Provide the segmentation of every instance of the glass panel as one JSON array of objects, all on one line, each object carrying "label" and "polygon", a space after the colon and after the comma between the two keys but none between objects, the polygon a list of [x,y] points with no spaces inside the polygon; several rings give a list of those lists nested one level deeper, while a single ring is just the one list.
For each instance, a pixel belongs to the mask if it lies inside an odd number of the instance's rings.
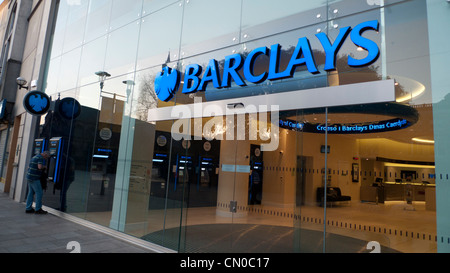
[{"label": "glass panel", "polygon": [[[194,171],[191,157],[187,151],[192,148],[188,141],[182,141],[178,135],[172,135],[171,130],[174,121],[166,121],[149,123],[138,120],[130,119],[131,123],[135,127],[132,142],[128,144],[132,149],[130,172],[130,191],[128,197],[128,214],[132,216],[126,218],[130,233],[143,239],[180,252],[180,241],[184,234],[182,227],[186,217],[185,211],[189,190],[188,186],[193,176]],[[186,126],[190,126],[189,120],[179,120],[180,124],[186,122]]]},{"label": "glass panel", "polygon": [[180,2],[176,5],[181,6],[182,6],[182,4],[183,0],[179,1],[180,0],[143,0],[143,13],[142,11],[143,16],[149,15],[149,14],[164,8],[173,4],[177,2]]},{"label": "glass panel", "polygon": [[[187,64],[196,63],[206,68],[208,60],[215,57],[219,64],[219,75],[223,75],[223,65],[225,57],[230,55],[239,53],[244,56],[248,56],[252,51],[261,47],[266,47],[270,50],[273,45],[279,44],[279,66],[278,71],[282,72],[286,70],[289,64],[295,49],[299,43],[299,39],[305,37],[308,39],[315,61],[314,65],[320,73],[313,74],[308,71],[305,64],[298,66],[295,70],[294,77],[274,81],[266,80],[265,82],[256,84],[246,81],[247,86],[237,86],[233,80],[230,88],[215,89],[211,83],[207,87],[205,92],[198,92],[196,96],[204,96],[207,101],[226,99],[267,94],[279,92],[285,92],[297,90],[324,87],[327,85],[327,75],[323,69],[324,61],[322,47],[318,39],[314,37],[318,30],[327,25],[323,23],[317,25],[303,28],[301,31],[293,31],[271,36],[267,38],[255,40],[245,43],[240,47],[232,47],[187,59],[182,62]],[[270,59],[269,54],[256,57],[253,70],[255,75],[260,75],[265,72],[269,72]],[[182,98],[187,99],[180,95],[176,99]],[[208,92],[212,90],[215,92]]]},{"label": "glass panel", "polygon": [[46,77],[46,81],[44,87],[45,92],[50,95],[55,93],[59,90],[57,88],[58,84],[60,68],[61,61],[61,57],[57,57],[53,59],[52,59],[49,64],[47,73]]},{"label": "glass panel", "polygon": [[[163,64],[167,61],[175,61],[179,59],[179,50],[181,34],[182,16],[183,9],[178,5],[172,5],[168,7],[153,13],[150,15],[142,18],[140,38],[139,40],[138,59],[138,70],[156,65],[157,64]],[[166,19],[170,17],[170,21]],[[164,25],[160,23],[164,21]]]},{"label": "glass panel", "polygon": [[108,0],[96,0],[94,1],[90,1],[89,6],[87,17],[86,26],[86,31],[84,41],[85,43],[89,42],[94,39],[104,35],[109,31],[109,25],[111,10],[112,1]]},{"label": "glass panel", "polygon": [[77,81],[79,69],[80,60],[81,56],[81,47],[62,55],[61,59],[61,63],[59,69],[58,77],[57,92],[67,91],[65,90],[73,89],[77,87]]},{"label": "glass panel", "polygon": [[[197,167],[187,192],[188,206],[186,211],[187,219],[183,222],[185,234],[181,241],[180,251],[193,252],[241,252],[256,253],[322,252],[323,227],[323,208],[317,206],[315,189],[321,182],[321,175],[317,167],[325,161],[320,153],[320,145],[324,143],[324,138],[312,135],[305,140],[302,131],[304,119],[301,111],[288,111],[275,115],[265,113],[251,114],[241,114],[247,110],[241,109],[237,114],[233,111],[227,112],[227,116],[219,116],[192,120],[193,128],[199,128],[203,133],[201,139],[195,137],[198,133],[194,133],[189,156]],[[278,144],[272,149],[264,150],[263,145],[268,143],[268,139]],[[356,251],[366,244],[363,240],[352,244]],[[281,127],[277,133],[273,121]],[[208,109],[217,114],[219,110]]]},{"label": "glass panel", "polygon": [[448,77],[448,61],[450,58],[450,52],[447,46],[450,37],[441,33],[441,27],[450,23],[450,16],[448,7],[448,3],[437,1],[427,1],[428,29],[428,35],[430,47],[431,83],[433,94],[433,120],[436,125],[434,129],[436,168],[436,199],[435,208],[437,211],[437,249],[439,253],[448,253],[450,248],[449,225],[446,214],[449,202],[448,195],[448,173],[449,153],[448,151],[449,127],[441,124],[448,118],[449,100],[449,90],[450,92]]},{"label": "glass panel", "polygon": [[48,182],[48,186],[44,197],[47,205],[56,209],[73,214],[81,218],[85,218],[86,207],[88,195],[90,165],[92,156],[93,144],[97,122],[97,111],[92,111],[90,108],[84,107],[79,108],[77,104],[71,103],[76,97],[76,91],[61,92],[54,102],[55,110],[50,112],[41,119],[41,132],[40,137],[45,139],[48,147],[51,140],[61,138],[61,145],[59,151],[59,156],[57,162],[53,161],[59,168],[48,168],[55,171],[48,175],[55,178]]},{"label": "glass panel", "polygon": [[[426,9],[425,3],[416,0],[399,5],[395,5],[385,8],[386,36],[387,46],[386,44],[387,76],[396,80],[399,89],[397,99],[398,103],[407,103],[413,105],[423,105],[432,102],[430,56],[423,53],[430,51],[428,39],[416,39],[418,34],[423,35],[427,37],[428,28],[427,19],[427,14],[422,11]],[[432,132],[432,124],[427,122],[429,125],[422,125],[431,128],[427,131]],[[405,24],[409,27],[404,28]]]},{"label": "glass panel", "polygon": [[58,9],[56,23],[55,28],[53,34],[52,40],[51,55],[50,59],[52,59],[62,54],[64,40],[66,29],[67,24],[67,20],[70,8],[68,1],[60,1],[58,5]]},{"label": "glass panel", "polygon": [[148,121],[148,111],[151,109],[157,108],[158,106],[161,107],[162,102],[158,99],[154,89],[154,83],[156,74],[162,70],[159,68],[155,68],[153,69],[149,69],[138,72],[136,76],[136,89],[135,87],[134,92],[132,107],[132,111],[131,116],[136,119],[144,121]]},{"label": "glass panel", "polygon": [[[106,80],[100,94],[100,103],[93,149],[91,155],[91,162],[89,195],[86,218],[90,221],[106,226],[115,227],[116,216],[116,212],[113,208],[116,200],[124,197],[120,195],[127,193],[123,189],[123,174],[121,171],[122,156],[120,146],[122,144],[123,138],[127,139],[129,126],[127,107],[127,99],[126,95],[128,86],[122,83],[134,75],[126,75],[122,77],[118,77]],[[96,86],[100,91],[100,85]],[[124,212],[123,216],[128,215]],[[124,147],[128,147],[125,143]]]},{"label": "glass panel", "polygon": [[95,73],[99,71],[103,71],[104,69],[105,58],[107,42],[107,35],[99,38],[84,45],[82,49],[82,54],[80,64],[80,69],[78,78],[78,82],[79,86],[82,86],[96,82],[98,82],[98,77]]},{"label": "glass panel", "polygon": [[[74,181],[71,183],[66,192],[66,203],[64,207],[65,211],[81,218],[86,218],[91,182],[92,162],[94,147],[97,131],[98,122],[100,89],[97,83],[89,86],[81,87],[76,98],[82,106],[80,116],[73,121],[73,126],[70,141],[70,155],[75,163],[75,170]],[[85,94],[90,94],[87,98]],[[85,104],[88,100],[89,104]],[[66,172],[70,169],[66,168]]]},{"label": "glass panel", "polygon": [[[436,252],[436,237],[445,248],[445,232],[438,238],[436,229],[436,180],[446,183],[445,170],[436,175],[433,116],[445,115],[445,85],[431,76],[432,61],[441,62],[442,47],[427,55],[431,47],[446,43],[416,37],[430,37],[442,22],[429,25],[432,16],[425,13],[431,4],[424,1],[306,1],[284,1],[282,7],[267,0],[225,1],[214,0],[164,1],[89,1],[61,1],[45,91],[57,101],[74,96],[82,105],[80,117],[67,120],[60,116],[59,108],[41,119],[41,131],[44,138],[66,137],[68,155],[64,176],[71,180],[70,186],[46,192],[47,204],[89,220],[182,252],[368,252],[369,240],[379,244],[382,252]],[[256,119],[247,114],[231,115],[236,123],[242,117],[246,126],[243,139],[228,139],[226,133],[239,128],[227,124],[227,114],[215,114],[220,118],[186,119],[152,122],[147,112],[153,108],[193,103],[198,98],[207,101],[381,80],[395,79],[397,103],[349,106],[326,109],[296,110],[279,113],[278,147],[272,151],[261,151],[263,131],[251,130],[252,122],[263,126],[265,114],[259,113]],[[308,38],[319,74],[310,73],[305,65],[297,67],[293,77],[241,87],[232,82],[231,87],[215,90],[210,82],[206,91],[193,94],[178,93],[170,102],[162,102],[157,98],[154,85],[156,76],[165,66],[182,71],[190,64],[199,64],[205,69],[210,59],[217,59],[219,66],[219,75],[223,75],[224,58],[236,53],[246,57],[253,49],[280,44],[279,72],[286,69],[299,42],[302,37]],[[359,60],[368,54],[347,38],[337,56],[337,71],[325,72],[326,56],[317,34],[324,33],[334,42],[345,26],[354,27],[369,20],[378,20],[380,31],[365,31],[363,36],[375,42],[381,51],[379,59],[368,67],[356,68],[348,66],[348,55]],[[193,139],[185,142],[170,132],[180,121]],[[262,55],[255,62],[255,75],[268,70],[269,57]],[[101,92],[95,72],[105,70],[112,75]],[[317,131],[327,125],[340,133]],[[436,104],[432,105],[432,86],[434,92]],[[202,136],[194,130],[200,124]],[[441,127],[436,133],[447,135]],[[249,139],[255,132],[259,138]],[[223,126],[210,127],[215,122]],[[70,173],[73,159],[73,179]],[[229,211],[236,204],[236,212]]]},{"label": "glass panel", "polygon": [[[207,67],[210,60],[213,59],[217,60],[217,62],[221,64],[225,58],[225,57],[230,55],[235,54],[239,51],[240,47],[238,46],[234,46],[232,47],[223,49],[204,54],[199,55],[192,57],[184,59],[178,63],[179,71],[185,71],[187,66],[193,64],[199,64],[202,68],[203,75],[199,76],[200,81],[204,74],[205,68]],[[194,103],[195,99],[202,99],[202,101],[211,101],[219,99],[213,96],[222,92],[218,89],[215,89],[211,81],[206,87],[206,92],[201,91],[193,93],[187,94],[182,92],[185,82],[185,75],[181,75],[181,83],[178,91],[175,95],[174,101],[178,104],[189,104]],[[219,75],[222,75],[223,65],[218,66],[219,71]],[[208,95],[210,89],[214,89],[214,94]],[[229,91],[231,94],[231,90],[226,88],[224,92]]]},{"label": "glass panel", "polygon": [[[360,82],[376,81],[378,80],[387,78],[385,68],[388,57],[386,53],[381,53],[378,59],[369,66],[359,67],[353,67],[349,66],[349,56],[357,60],[362,60],[368,56],[368,51],[355,45],[351,38],[351,32],[343,44],[336,57],[336,71],[331,72],[329,73],[339,73],[338,77],[334,74],[333,79],[335,80],[329,84],[332,85],[342,85]],[[322,31],[327,34],[330,41],[334,43],[339,35],[342,35],[342,30],[346,27],[350,27],[353,29],[362,23],[375,20],[380,23],[379,31],[377,31],[370,29],[363,32],[362,36],[376,43],[379,49],[383,50],[382,39],[384,32],[384,28],[380,26],[382,21],[379,8],[377,9],[348,17],[339,18],[329,22],[327,28]]]},{"label": "glass panel", "polygon": [[136,53],[138,41],[139,31],[139,20],[132,23],[109,34],[108,37],[108,44],[106,52],[105,65],[105,70],[114,77],[121,75],[127,74],[135,71],[136,59]]},{"label": "glass panel", "polygon": [[[280,138],[284,134],[287,139],[291,138],[294,133],[297,144],[297,149],[296,158],[292,158],[290,165],[294,167],[296,176],[295,181],[296,185],[295,190],[295,209],[293,213],[294,224],[293,251],[303,253],[319,253],[323,252],[323,245],[324,241],[323,234],[325,230],[324,224],[326,219],[320,192],[317,189],[324,186],[325,181],[320,170],[325,161],[325,154],[321,153],[322,146],[325,146],[326,140],[325,136],[318,135],[314,136],[305,131],[305,125],[311,121],[308,115],[310,112],[317,113],[323,113],[325,109],[313,109],[309,110],[304,110],[288,111],[285,113],[280,113]],[[291,146],[287,141],[285,150],[289,150]]]},{"label": "glass panel", "polygon": [[[240,0],[223,1],[217,0],[191,0],[184,3],[183,28],[181,57],[185,57],[203,52],[207,52],[221,47],[233,45],[238,43],[239,39],[241,4]],[[221,12],[217,12],[219,9]],[[225,25],[223,22],[227,22]]]},{"label": "glass panel", "polygon": [[342,17],[358,13],[364,11],[372,9],[377,9],[380,7],[385,7],[397,3],[406,1],[404,0],[368,0],[364,1],[352,0],[328,0],[329,6],[329,19],[333,19],[335,18]]},{"label": "glass panel", "polygon": [[[238,142],[230,138],[226,139],[226,130],[234,130],[224,117],[217,115],[218,117],[198,119],[193,120],[195,130],[190,152],[192,158],[195,172],[191,180],[187,213],[187,220],[184,224],[186,232],[185,240],[181,242],[185,247],[184,251],[205,252],[231,252],[233,247],[233,220],[234,216],[232,212],[233,202],[237,200],[235,193],[236,180],[235,171]],[[209,235],[199,238],[200,233],[206,234],[206,230],[212,231]],[[244,203],[239,200],[239,205],[244,205]]]},{"label": "glass panel", "polygon": [[84,34],[84,28],[86,24],[86,18],[88,7],[89,0],[80,0],[77,5],[71,5],[69,11],[67,15],[67,22],[65,28],[65,33],[64,46],[63,53],[71,50],[82,45]]},{"label": "glass panel", "polygon": [[323,1],[302,1],[288,0],[281,3],[268,0],[258,1],[260,0],[245,0],[242,4],[242,27],[241,42],[246,42],[255,39],[265,37],[287,31],[327,21],[327,9]]},{"label": "glass panel", "polygon": [[167,183],[167,202],[165,228],[165,245],[180,252],[184,252],[185,246],[181,243],[185,241],[186,231],[184,227],[186,222],[187,214],[186,210],[189,198],[190,185],[194,178],[195,167],[194,166],[194,159],[192,153],[194,148],[190,139],[189,141],[189,134],[184,134],[192,125],[190,119],[180,119],[175,121],[170,130],[173,131],[174,127],[181,126],[180,130],[172,133],[172,139],[170,173],[169,179]]},{"label": "glass panel", "polygon": [[[333,23],[341,25],[353,25],[368,19],[376,19],[385,24],[381,26],[380,35],[375,32],[367,32],[364,36],[376,41],[381,51],[379,60],[367,69],[346,71],[338,65],[338,85],[388,78],[394,79],[396,83],[396,103],[392,103],[329,108],[328,125],[336,130],[329,132],[328,141],[331,149],[328,160],[328,173],[330,180],[326,215],[327,219],[326,226],[327,231],[326,252],[335,252],[334,247],[340,247],[343,252],[348,244],[335,235],[348,234],[352,239],[364,238],[367,242],[372,241],[380,247],[381,252],[436,252],[436,231],[435,190],[436,186],[434,142],[431,97],[430,56],[423,53],[429,51],[427,39],[417,40],[418,36],[427,37],[428,27],[426,23],[425,1],[409,1],[404,3],[385,7],[383,13],[379,9],[334,20]],[[347,54],[348,47],[344,44],[340,52]],[[324,116],[319,114],[318,119],[325,123]],[[334,38],[338,35],[330,30],[330,36]],[[386,45],[381,42],[383,34]]]},{"label": "glass panel", "polygon": [[135,0],[131,1],[123,0],[113,0],[110,24],[110,30],[113,30],[125,25],[140,18],[141,16],[142,4],[142,0]]},{"label": "glass panel", "polygon": [[[433,236],[435,212],[427,210],[426,192],[434,188],[434,151],[432,145],[417,144],[411,141],[411,136],[421,130],[415,120],[419,110],[421,118],[425,119],[430,109],[425,107],[421,109],[395,104],[383,104],[360,107],[345,107],[345,111],[341,109],[330,109],[329,126],[345,132],[329,134],[328,141],[331,150],[328,163],[329,168],[330,186],[327,205],[327,233],[334,234],[345,233],[352,229],[350,237],[374,241],[381,245],[381,252],[424,252],[433,251],[434,240],[428,240]],[[332,247],[335,243],[343,248],[346,244],[330,236],[326,244],[326,252],[335,252]],[[406,236],[415,246],[401,244]],[[348,128],[361,130],[362,133],[356,133]],[[350,196],[351,200],[344,200]],[[370,222],[366,217],[370,215]],[[401,111],[401,116],[397,115]]]},{"label": "glass panel", "polygon": [[[133,110],[132,115],[138,119],[143,120],[148,120],[148,110],[158,107],[159,108],[171,106],[175,105],[175,101],[173,98],[170,102],[165,102],[158,99],[155,90],[155,79],[160,72],[161,74],[161,67],[158,66],[153,68],[144,70],[137,73],[136,80],[136,86],[137,84],[136,92],[139,92],[132,98],[136,100],[133,106]],[[172,63],[168,64],[169,67],[173,67],[176,65]]]},{"label": "glass panel", "polygon": [[[171,175],[171,148],[172,138],[170,132],[172,121],[166,121],[147,125],[153,132],[153,137],[151,142],[142,140],[134,145],[143,145],[152,151],[147,159],[151,159],[149,176],[147,179],[149,183],[147,207],[147,220],[148,226],[138,234],[142,239],[161,245],[167,246],[173,249],[177,249],[178,245],[176,239],[171,237],[176,235],[165,236],[166,221],[170,219],[175,219],[175,227],[179,221],[179,217],[175,216],[180,214],[180,210],[176,208],[171,201],[166,199]],[[170,208],[170,213],[166,213],[168,208]],[[169,225],[171,229],[174,226]]]}]

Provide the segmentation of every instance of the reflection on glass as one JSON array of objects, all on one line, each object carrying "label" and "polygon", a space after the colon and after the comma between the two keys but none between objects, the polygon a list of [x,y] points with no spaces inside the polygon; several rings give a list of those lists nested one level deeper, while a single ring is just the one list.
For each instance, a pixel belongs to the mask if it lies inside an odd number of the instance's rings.
[{"label": "reflection on glass", "polygon": [[57,92],[58,90],[57,88],[59,77],[58,77],[60,70],[61,57],[57,57],[53,59],[52,59],[49,64],[47,69],[46,80],[45,84],[44,89],[47,94],[53,94]]},{"label": "reflection on glass", "polygon": [[[181,53],[182,57],[198,53],[210,51],[217,48],[237,44],[239,37],[241,1],[237,0],[228,1],[212,0],[192,0],[185,4],[183,20],[183,32],[181,46],[182,46]],[[222,23],[227,21],[227,25]],[[221,11],[219,14],[217,10]]]},{"label": "reflection on glass", "polygon": [[[171,61],[175,61],[179,59],[179,49],[181,33],[182,14],[183,8],[177,5],[172,5],[168,7],[142,18],[141,29],[139,43],[137,69],[143,69],[158,64],[164,64],[168,59]],[[166,19],[170,17],[170,21]]]},{"label": "reflection on glass", "polygon": [[139,25],[137,21],[117,30],[112,32],[108,36],[108,43],[106,52],[105,63],[105,70],[109,72],[111,75],[116,76],[126,74],[135,71],[136,57],[136,53],[138,41]]},{"label": "reflection on glass", "polygon": [[329,7],[329,13],[328,15],[331,20],[336,18],[343,17],[374,9],[378,9],[381,7],[385,7],[399,2],[403,2],[403,0],[366,0],[362,1],[354,0],[334,0],[328,1]]},{"label": "reflection on glass", "polygon": [[177,5],[181,6],[183,2],[184,1],[176,0],[143,0],[143,16],[145,16],[151,13],[155,12],[159,10],[175,3],[178,2]]},{"label": "reflection on glass", "polygon": [[63,52],[67,52],[73,49],[73,48],[81,46],[83,40],[84,32],[84,27],[86,23],[86,17],[88,6],[89,0],[81,0],[78,5],[70,5],[70,8],[67,17],[64,44],[64,48]]},{"label": "reflection on glass", "polygon": [[107,42],[107,36],[103,36],[95,40],[84,45],[82,49],[82,54],[80,63],[80,67],[78,85],[82,86],[93,83],[98,81],[98,76],[94,73],[98,71],[103,71],[103,66],[104,66],[106,50]]},{"label": "reflection on glass", "polygon": [[148,120],[148,111],[151,109],[157,108],[158,104],[158,99],[156,94],[154,88],[155,75],[161,70],[158,69],[153,69],[149,70],[145,70],[137,73],[136,80],[136,87],[134,91],[133,100],[133,108],[131,116],[139,120],[146,121]]},{"label": "reflection on glass", "polygon": [[63,55],[62,55],[61,59],[61,63],[59,69],[58,79],[57,92],[65,91],[69,89],[73,89],[77,87],[77,83],[78,75],[80,60],[81,52],[81,48],[78,48]]},{"label": "reflection on glass", "polygon": [[[273,22],[274,20],[287,17],[294,14],[319,8],[324,6],[323,1],[302,1],[302,2],[293,0],[283,1],[282,4],[268,0],[252,0],[248,1],[243,1],[243,28],[247,28],[253,26],[264,24],[269,22]],[[265,14],[265,16],[260,16],[261,14]]]},{"label": "reflection on glass", "polygon": [[51,51],[51,55],[50,59],[52,59],[58,56],[62,53],[63,46],[65,33],[66,31],[67,19],[70,7],[65,0],[61,4],[61,1],[58,6],[58,13],[56,21],[55,28],[53,33]]},{"label": "reflection on glass", "polygon": [[[60,169],[54,169],[58,174],[59,178],[48,183],[48,189],[45,194],[46,202],[49,206],[53,207],[65,212],[72,213],[82,218],[85,218],[87,204],[91,156],[97,121],[97,111],[84,107],[78,110],[76,115],[67,115],[67,113],[75,113],[75,104],[67,103],[66,99],[72,100],[77,98],[76,92],[73,90],[60,93],[54,100],[55,108],[44,117],[41,123],[41,133],[40,137],[48,141],[54,138],[61,139],[61,145],[59,151],[59,161]],[[53,126],[58,123],[60,126]]]},{"label": "reflection on glass", "polygon": [[119,27],[127,24],[140,18],[141,16],[142,4],[142,0],[135,0],[131,1],[123,0],[113,0],[112,7],[110,26],[110,30],[113,30]]},{"label": "reflection on glass", "polygon": [[[386,49],[387,69],[387,73],[389,77],[395,79],[397,83],[404,91],[403,96],[397,98],[399,102],[419,105],[432,102],[430,63],[429,56],[423,54],[423,52],[429,52],[429,43],[428,39],[415,40],[414,35],[427,35],[428,29],[428,24],[426,21],[426,14],[422,12],[425,7],[425,3],[418,1],[410,1],[412,2],[391,6],[386,8],[385,18],[386,24],[386,40],[390,41],[395,38],[396,43],[389,43]],[[401,28],[409,18],[416,18],[412,21],[408,21],[408,29]]]},{"label": "reflection on glass", "polygon": [[[269,1],[213,1],[201,0],[179,1],[142,1],[143,11],[139,16],[141,0],[128,5],[123,1],[97,1],[90,1],[85,45],[60,56],[62,45],[55,41],[45,90],[59,98],[74,97],[82,104],[81,116],[73,120],[63,120],[56,114],[47,116],[42,120],[43,137],[68,137],[68,150],[75,163],[73,181],[65,193],[65,203],[52,205],[89,220],[181,252],[368,252],[369,242],[379,243],[382,252],[436,252],[435,170],[434,131],[431,95],[429,40],[416,38],[428,36],[425,1],[385,1],[388,5],[381,9],[372,1],[302,1],[286,1],[282,8]],[[264,138],[249,139],[255,132],[264,135],[264,130],[253,125],[267,125],[269,118],[259,113],[256,119],[244,114],[244,139],[227,139],[229,135],[236,136],[235,127],[225,122],[227,117],[188,119],[183,127],[192,139],[180,139],[172,133],[173,125],[185,120],[154,121],[151,109],[193,103],[196,97],[208,101],[374,81],[394,78],[397,102],[326,109],[308,109],[279,112],[279,146],[273,151],[261,151]],[[189,64],[207,65],[210,59],[218,60],[221,76],[225,57],[235,53],[246,57],[254,48],[281,44],[279,71],[285,70],[301,37],[308,37],[320,74],[312,75],[303,65],[297,68],[294,77],[271,82],[215,90],[210,83],[206,91],[189,95],[178,92],[171,102],[163,103],[157,98],[154,85],[156,75],[166,66],[182,70]],[[379,20],[383,25],[379,32],[367,31],[363,35],[379,44],[382,58],[368,67],[355,69],[348,66],[348,55],[363,59],[366,53],[347,39],[337,55],[336,71],[324,72],[325,54],[316,34],[323,32],[334,42],[342,27],[355,26],[368,20]],[[73,25],[82,20],[81,7],[69,7],[62,0],[61,11]],[[261,55],[255,63],[255,74],[267,71],[270,58]],[[407,127],[374,132],[374,130],[401,123],[405,114],[415,121]],[[105,70],[113,76],[106,81],[102,94],[95,71]],[[327,126],[347,132],[324,134],[312,128]],[[62,20],[58,20],[55,37],[61,37],[68,29]],[[75,48],[81,37],[77,33],[67,46]],[[346,129],[359,127],[374,129],[356,133]],[[200,134],[194,130],[198,124],[203,130]]]},{"label": "reflection on glass", "polygon": [[[361,68],[355,68],[348,65],[349,56],[358,60],[364,59],[368,54],[366,50],[356,46],[349,35],[340,49],[336,59],[336,75],[333,85],[342,85],[360,82],[377,81],[377,80],[386,79],[385,72],[383,69],[383,57],[386,53],[381,52],[380,56],[377,61],[369,66]],[[326,33],[330,41],[335,41],[339,35],[342,28],[347,27],[355,28],[354,27],[361,23],[374,20],[381,22],[379,9],[355,15],[351,17],[340,18],[332,21],[328,26]],[[372,30],[363,32],[363,37],[369,39],[377,44],[379,49],[382,50],[381,42],[383,33]]]},{"label": "reflection on glass", "polygon": [[[160,101],[157,97],[154,86],[155,81],[155,77],[161,72],[163,66],[167,64],[163,64],[162,66],[158,66],[154,68],[149,69],[138,72],[136,76],[136,84],[135,93],[133,97],[134,102],[133,105],[133,111],[132,115],[137,119],[144,120],[144,121],[148,120],[149,111],[150,109],[173,106],[175,105],[175,99],[170,100],[172,101],[166,102]],[[174,63],[168,63],[166,66],[173,67]]]},{"label": "reflection on glass", "polygon": [[88,42],[92,40],[101,36],[105,35],[109,29],[109,22],[110,18],[112,1],[106,0],[99,0],[95,1],[90,1],[89,6],[87,17],[85,39],[84,37],[84,42]]}]

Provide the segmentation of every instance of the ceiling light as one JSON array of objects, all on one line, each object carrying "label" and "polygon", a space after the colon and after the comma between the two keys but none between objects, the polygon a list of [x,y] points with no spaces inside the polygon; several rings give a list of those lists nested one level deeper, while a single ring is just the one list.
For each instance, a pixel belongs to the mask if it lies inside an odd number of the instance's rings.
[{"label": "ceiling light", "polygon": [[417,98],[426,92],[426,87],[421,83],[412,79],[395,75],[391,77],[395,79],[395,84],[401,84],[402,88],[405,93],[403,96],[396,98],[396,102],[400,103],[403,102],[410,101],[415,98]]},{"label": "ceiling light", "polygon": [[412,138],[412,140],[416,142],[429,144],[433,144],[436,142],[433,140],[429,140],[418,138]]}]

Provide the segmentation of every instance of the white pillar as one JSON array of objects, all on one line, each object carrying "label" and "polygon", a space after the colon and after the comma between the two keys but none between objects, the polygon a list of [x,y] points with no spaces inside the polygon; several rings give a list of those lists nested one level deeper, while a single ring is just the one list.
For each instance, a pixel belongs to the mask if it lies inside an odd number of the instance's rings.
[{"label": "white pillar", "polygon": [[450,47],[449,49],[450,39],[446,26],[450,26],[450,2],[443,0],[427,0],[428,29],[429,37],[433,105],[434,132],[435,144],[436,180],[436,204],[437,238],[438,252],[450,252],[450,244],[448,241],[450,237],[450,198],[450,184],[447,176],[450,170],[450,145],[448,145],[450,140],[450,82],[447,80],[450,75]]}]

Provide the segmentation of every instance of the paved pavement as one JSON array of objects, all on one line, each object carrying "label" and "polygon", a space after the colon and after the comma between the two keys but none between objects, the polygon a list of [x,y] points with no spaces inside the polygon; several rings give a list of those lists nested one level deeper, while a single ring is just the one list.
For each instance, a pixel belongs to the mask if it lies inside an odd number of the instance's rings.
[{"label": "paved pavement", "polygon": [[10,198],[7,194],[0,193],[0,253],[70,253],[79,250],[80,253],[149,253],[162,252],[157,249],[155,250],[145,246],[128,241],[124,238],[108,234],[103,231],[68,220],[53,212],[45,215],[25,214],[25,204],[16,202]]}]

